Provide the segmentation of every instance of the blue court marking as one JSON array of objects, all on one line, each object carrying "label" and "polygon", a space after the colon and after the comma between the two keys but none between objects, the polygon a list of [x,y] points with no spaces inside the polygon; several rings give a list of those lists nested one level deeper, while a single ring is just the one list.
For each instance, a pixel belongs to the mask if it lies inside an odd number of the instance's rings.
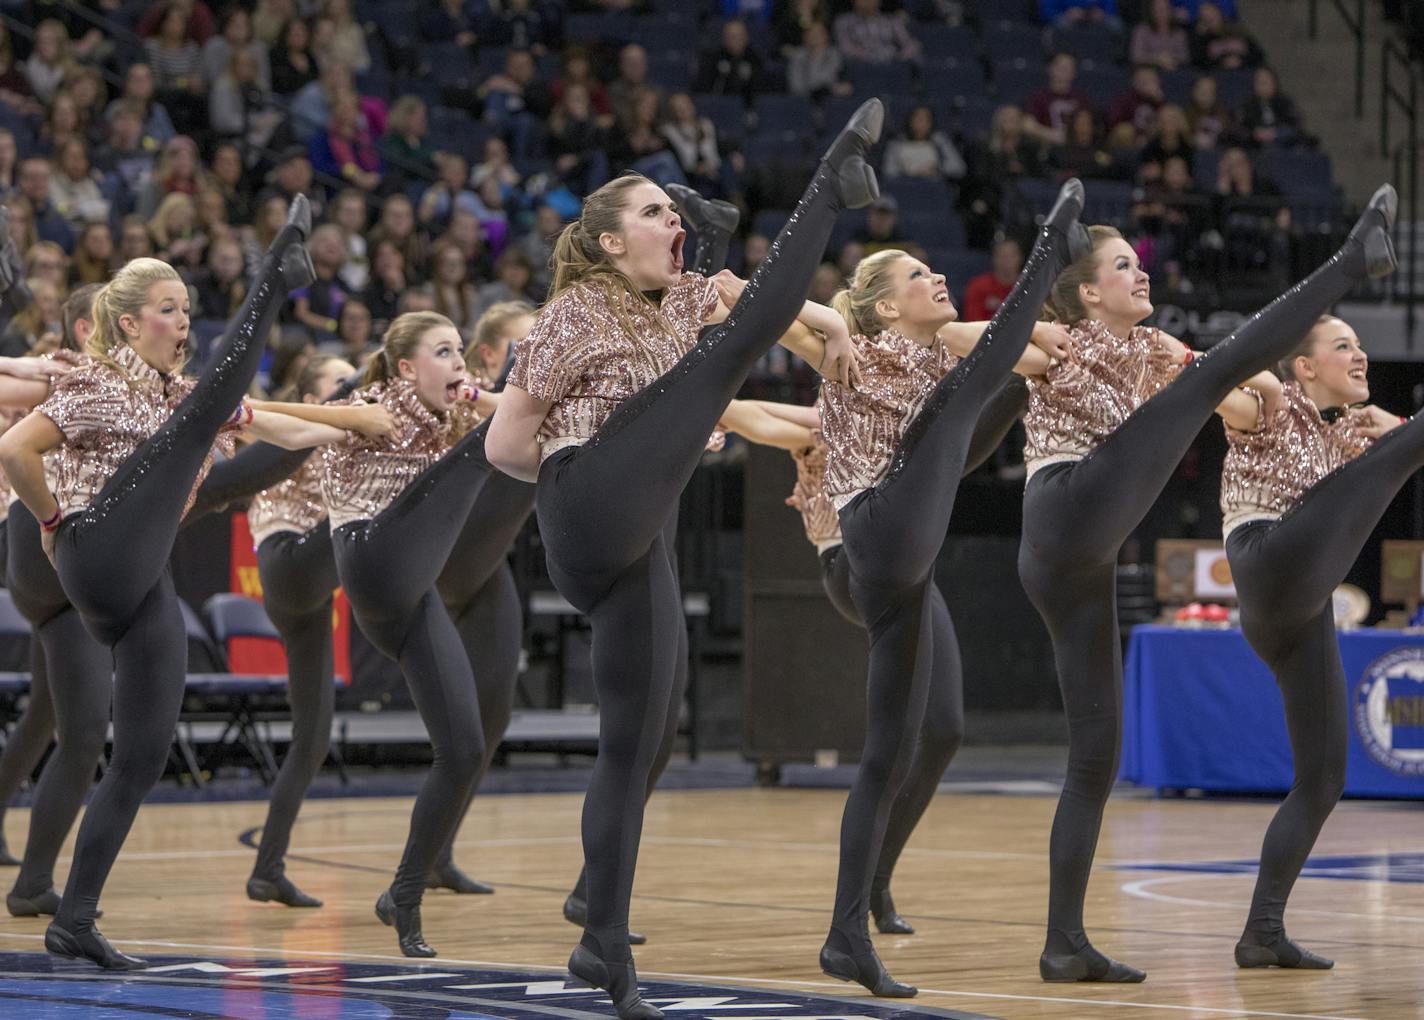
[{"label": "blue court marking", "polygon": [[[606,993],[579,986],[560,973],[418,965],[150,956],[150,970],[126,973],[104,972],[84,962],[64,960],[44,954],[0,952],[0,1016],[40,1020],[552,1020],[604,1020],[615,1015]],[[993,1020],[982,1015],[862,998],[843,998],[761,989],[745,989],[667,981],[639,981],[644,997],[679,1020],[820,1020]]]},{"label": "blue court marking", "polygon": [[[1384,854],[1317,856],[1308,859],[1300,877],[1355,881],[1377,881],[1395,883],[1424,883],[1424,853],[1392,853]],[[1257,859],[1192,863],[1140,863],[1111,865],[1113,871],[1153,871],[1219,874],[1255,874],[1260,866]]]}]

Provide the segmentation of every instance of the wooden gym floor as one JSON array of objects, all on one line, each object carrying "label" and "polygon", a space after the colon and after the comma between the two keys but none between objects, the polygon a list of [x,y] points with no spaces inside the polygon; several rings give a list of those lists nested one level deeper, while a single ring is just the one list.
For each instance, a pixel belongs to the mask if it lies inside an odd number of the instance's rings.
[{"label": "wooden gym floor", "polygon": [[[1246,1017],[1396,1020],[1424,1015],[1424,804],[1344,802],[1329,822],[1286,916],[1292,936],[1337,961],[1334,972],[1238,971],[1231,958],[1254,878],[1251,866],[1274,804],[1114,798],[1109,808],[1087,907],[1088,928],[1099,948],[1149,971],[1145,985],[1045,985],[1036,976],[1045,906],[1047,837],[1055,798],[941,793],[907,852],[893,888],[899,907],[918,928],[912,937],[875,936],[891,973],[922,988],[911,1004],[875,1000],[820,975],[816,963],[834,884],[843,790],[744,789],[659,793],[648,812],[631,922],[650,939],[636,954],[641,978],[847,997],[836,1006],[848,1017],[875,1003],[1005,1018],[1104,1018],[1128,1020]],[[139,954],[288,961],[289,966],[332,962],[402,964],[393,933],[374,920],[371,909],[402,849],[410,802],[407,798],[309,801],[295,831],[288,873],[305,890],[327,901],[323,910],[301,911],[248,903],[242,890],[254,853],[239,838],[262,823],[265,803],[145,806],[108,885],[102,929],[120,947]],[[473,967],[559,971],[577,937],[559,909],[580,862],[578,794],[482,797],[463,829],[456,858],[472,874],[497,885],[496,896],[427,895],[423,924],[443,972]],[[44,921],[2,918],[0,953],[38,952]],[[47,1012],[38,992],[24,1008],[25,1017],[110,1016],[108,1012]],[[287,1017],[297,1012],[244,1012],[111,1014],[115,1015]],[[11,812],[10,846],[22,847],[27,811]],[[744,1012],[672,1012],[669,1016],[748,1016]],[[301,1013],[326,1018],[376,1014],[337,1012]]]}]

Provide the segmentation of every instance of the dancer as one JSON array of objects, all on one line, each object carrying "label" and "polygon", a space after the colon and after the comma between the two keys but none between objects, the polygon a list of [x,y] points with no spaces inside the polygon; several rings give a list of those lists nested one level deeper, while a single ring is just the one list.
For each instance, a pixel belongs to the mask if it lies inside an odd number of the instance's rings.
[{"label": "dancer", "polygon": [[390,887],[378,899],[375,912],[384,925],[395,926],[402,954],[416,958],[436,955],[422,935],[420,908],[428,874],[457,827],[485,755],[473,673],[456,628],[434,588],[490,470],[484,453],[485,426],[471,427],[494,403],[470,386],[461,355],[461,337],[452,322],[441,314],[421,312],[403,314],[393,321],[352,402],[380,402],[397,421],[395,434],[380,440],[352,438],[324,450],[321,489],[329,518],[338,575],[362,630],[380,652],[399,664],[432,741],[433,763],[415,803],[405,850]]},{"label": "dancer", "polygon": [[[91,634],[113,649],[115,672],[115,753],[82,824],[65,894],[46,936],[46,948],[58,955],[87,959],[111,969],[136,969],[145,963],[114,950],[93,925],[98,898],[142,799],[162,772],[181,702],[186,664],[184,629],[167,563],[179,522],[221,430],[246,424],[259,436],[287,441],[302,437],[274,418],[241,407],[242,396],[256,371],[264,338],[278,310],[277,294],[308,282],[310,265],[300,244],[310,220],[307,202],[298,197],[289,220],[265,258],[252,291],[224,338],[219,357],[195,384],[171,375],[181,364],[188,331],[187,289],[170,265],[148,258],[129,262],[94,299],[93,363],[64,377],[40,407],[0,439],[0,460],[18,496],[41,523],[43,549],[55,560],[60,580]],[[56,450],[55,494],[46,480],[44,457]]]},{"label": "dancer", "polygon": [[[823,385],[818,406],[827,447],[825,487],[839,512],[852,601],[867,626],[870,647],[866,743],[844,813],[835,911],[820,959],[823,972],[889,997],[913,997],[917,990],[890,977],[870,941],[866,921],[871,884],[895,799],[909,775],[937,780],[961,741],[963,725],[957,642],[943,598],[933,580],[933,566],[946,533],[972,433],[984,407],[1016,367],[1029,372],[1047,366],[1043,351],[1026,351],[1042,306],[1058,270],[1092,248],[1086,231],[1076,222],[1084,201],[1081,183],[1071,179],[1062,189],[1014,289],[989,323],[949,325],[957,315],[943,278],[903,252],[891,249],[865,258],[833,303],[860,354],[862,383],[855,390],[831,383]],[[965,358],[956,358],[942,332],[975,338]],[[926,781],[913,799],[927,801],[934,788]]]},{"label": "dancer", "polygon": [[726,321],[702,330],[715,291],[704,277],[682,274],[683,229],[663,189],[636,175],[617,178],[587,198],[580,219],[567,227],[556,245],[553,295],[523,345],[491,426],[491,457],[503,471],[539,484],[535,503],[551,576],[560,592],[591,619],[594,637],[594,678],[600,701],[600,745],[584,806],[583,833],[588,882],[587,927],[568,964],[573,975],[609,992],[623,1020],[661,1017],[638,993],[627,930],[629,902],[651,766],[665,735],[683,617],[664,532],[716,421],[756,360],[782,335],[798,312],[839,210],[868,204],[879,192],[864,155],[878,138],[884,109],[873,99],[858,111],[825,156],[797,209]]},{"label": "dancer", "polygon": [[1282,696],[1295,770],[1293,786],[1267,829],[1249,915],[1234,954],[1239,967],[1329,969],[1334,962],[1299,946],[1285,932],[1283,916],[1290,891],[1345,783],[1350,708],[1333,615],[1332,596],[1398,490],[1424,463],[1424,414],[1404,420],[1375,406],[1358,407],[1369,399],[1368,359],[1353,328],[1336,316],[1321,317],[1300,347],[1281,364],[1284,386],[1268,375],[1257,393],[1237,393],[1222,410],[1230,446],[1223,466],[1221,500],[1225,546],[1239,600],[1243,635],[1276,677]]},{"label": "dancer", "polygon": [[1397,202],[1387,187],[1376,195],[1339,252],[1309,277],[1255,315],[1204,355],[1195,356],[1172,337],[1138,325],[1152,313],[1147,277],[1130,245],[1112,228],[1093,228],[1094,250],[1061,274],[1051,297],[1052,312],[1074,334],[1072,353],[1031,383],[1030,407],[1026,416],[1028,473],[1019,571],[1025,590],[1049,629],[1069,725],[1070,747],[1066,778],[1052,828],[1048,930],[1039,970],[1044,981],[1142,981],[1145,973],[1102,955],[1090,944],[1083,927],[1083,902],[1105,803],[1116,777],[1121,725],[1121,656],[1115,606],[1115,565],[1121,545],[1151,505],[1211,412],[1239,385],[1293,351],[1321,313],[1361,281],[1389,273],[1396,264],[1388,232]]}]

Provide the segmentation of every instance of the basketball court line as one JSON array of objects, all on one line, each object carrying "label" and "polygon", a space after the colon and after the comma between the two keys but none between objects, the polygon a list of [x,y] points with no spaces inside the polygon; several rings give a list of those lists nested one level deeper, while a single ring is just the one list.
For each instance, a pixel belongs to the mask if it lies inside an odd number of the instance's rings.
[{"label": "basketball court line", "polygon": [[[1230,877],[1241,877],[1241,873],[1232,872],[1201,874],[1177,874],[1123,883],[1120,888],[1130,895],[1143,899],[1177,905],[1232,909],[1240,910],[1244,903],[1206,900],[1149,891],[1148,887],[1163,883],[1197,881]],[[1424,916],[1372,913],[1368,914],[1308,908],[1291,905],[1290,910],[1292,916],[1308,915],[1322,917],[1385,922],[1424,923]]]}]

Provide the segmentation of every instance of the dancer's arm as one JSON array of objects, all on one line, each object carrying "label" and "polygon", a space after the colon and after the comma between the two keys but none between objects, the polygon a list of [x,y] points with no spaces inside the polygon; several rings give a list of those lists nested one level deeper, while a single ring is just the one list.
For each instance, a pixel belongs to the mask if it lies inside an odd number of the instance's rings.
[{"label": "dancer's arm", "polygon": [[[1013,368],[1014,373],[1027,377],[1042,376],[1047,372],[1053,361],[1064,358],[1071,349],[1071,334],[1063,325],[1049,322],[1038,322],[1034,326],[1029,345]],[[968,354],[978,342],[990,323],[986,322],[952,322],[941,328],[938,335],[952,353],[962,357]]]},{"label": "dancer's arm", "polygon": [[0,356],[0,374],[23,380],[38,381],[48,381],[51,377],[67,374],[73,366],[65,362],[52,358],[26,357],[12,357]]},{"label": "dancer's arm", "polygon": [[1386,433],[1402,425],[1407,420],[1375,405],[1369,405],[1362,409],[1368,416],[1369,420],[1359,426],[1360,433],[1372,439],[1378,439]]},{"label": "dancer's arm", "polygon": [[[254,409],[251,420],[244,425],[243,431],[248,437],[290,450],[298,450],[338,442],[346,438],[347,430],[338,427],[309,420],[280,411]],[[282,406],[305,407],[315,406],[294,404]]]},{"label": "dancer's arm", "polygon": [[750,402],[771,415],[802,426],[809,430],[820,428],[820,416],[815,406],[755,400]]},{"label": "dancer's arm", "polygon": [[[1281,380],[1271,372],[1264,370],[1241,383],[1216,407],[1216,412],[1230,428],[1240,432],[1255,432],[1263,423],[1271,418],[1283,394]],[[1185,344],[1170,334],[1158,330],[1155,339],[1160,348],[1174,364],[1188,364],[1196,355]]]},{"label": "dancer's arm", "polygon": [[514,478],[531,483],[536,482],[541,460],[541,449],[536,437],[554,402],[539,400],[518,386],[507,385],[502,392],[498,407],[490,423],[485,443],[486,455],[495,467]]},{"label": "dancer's arm", "polygon": [[7,374],[0,374],[0,407],[31,409],[46,399],[50,392],[50,383],[47,378],[39,379],[23,379]]},{"label": "dancer's arm", "polygon": [[[844,320],[834,310],[815,302],[807,301],[802,306],[793,325],[777,342],[813,367],[823,377],[853,388],[859,385],[860,377],[858,362]],[[734,306],[747,283],[726,269],[711,278],[717,286],[722,305],[728,308]]]},{"label": "dancer's arm", "polygon": [[50,527],[42,528],[42,544],[48,557],[53,561],[55,529],[58,521],[59,507],[45,480],[43,455],[61,445],[65,435],[54,422],[44,414],[33,412],[0,436],[0,462],[15,494],[41,523],[55,521]]},{"label": "dancer's arm", "polygon": [[721,416],[719,423],[726,431],[736,433],[755,443],[790,450],[804,449],[814,444],[810,428],[768,413],[759,402],[733,400]]},{"label": "dancer's arm", "polygon": [[313,404],[294,402],[268,401],[250,399],[246,402],[256,412],[276,413],[344,431],[354,431],[371,438],[381,438],[390,434],[395,428],[395,420],[386,408],[377,403],[340,405]]}]

